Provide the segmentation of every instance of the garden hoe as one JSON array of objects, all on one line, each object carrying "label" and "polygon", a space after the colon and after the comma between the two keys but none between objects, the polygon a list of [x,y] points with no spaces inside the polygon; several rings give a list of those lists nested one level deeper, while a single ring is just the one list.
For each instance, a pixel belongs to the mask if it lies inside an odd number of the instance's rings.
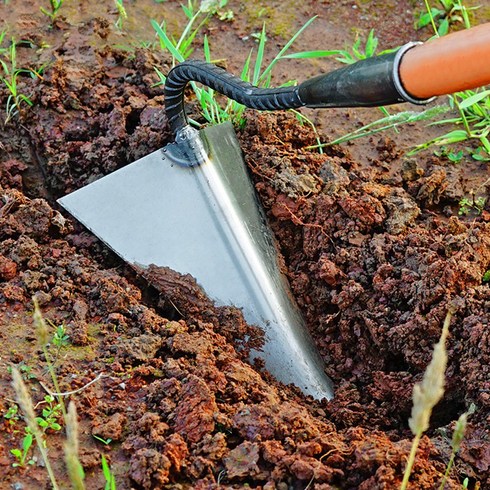
[{"label": "garden hoe", "polygon": [[485,85],[490,82],[490,23],[422,44],[410,42],[396,52],[366,59],[330,73],[321,75],[294,86],[271,89],[255,87],[211,64],[199,61],[185,61],[169,71],[165,87],[165,101],[168,120],[175,137],[175,142],[103,178],[60,199],[60,204],[125,260],[140,267],[165,266],[183,274],[190,273],[211,299],[222,305],[233,305],[241,309],[246,320],[261,327],[265,335],[263,350],[252,351],[252,358],[261,358],[270,373],[283,383],[293,383],[305,393],[319,399],[333,397],[332,383],[324,371],[324,366],[292,297],[278,262],[277,250],[251,183],[232,124],[226,123],[196,131],[188,125],[184,109],[184,89],[189,81],[198,81],[252,109],[277,110],[303,107],[349,107],[378,106],[401,102],[424,103],[434,96]]}]

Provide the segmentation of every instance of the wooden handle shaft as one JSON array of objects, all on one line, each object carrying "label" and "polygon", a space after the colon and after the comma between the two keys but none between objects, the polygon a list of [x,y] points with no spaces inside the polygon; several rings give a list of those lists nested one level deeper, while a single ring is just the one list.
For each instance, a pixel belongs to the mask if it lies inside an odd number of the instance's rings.
[{"label": "wooden handle shaft", "polygon": [[448,94],[490,84],[490,22],[479,26],[442,37],[413,48],[406,52],[402,59],[399,70],[401,82],[406,91],[415,98],[424,99],[439,95]]}]

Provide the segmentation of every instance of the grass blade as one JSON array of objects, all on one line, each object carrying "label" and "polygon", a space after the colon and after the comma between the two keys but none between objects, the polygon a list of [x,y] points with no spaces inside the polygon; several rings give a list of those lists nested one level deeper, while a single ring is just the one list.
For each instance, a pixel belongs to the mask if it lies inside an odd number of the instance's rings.
[{"label": "grass blade", "polygon": [[459,108],[462,109],[466,109],[475,104],[476,104],[487,97],[490,96],[490,90],[485,90],[485,91],[478,93],[475,94],[467,98],[461,102],[459,104]]},{"label": "grass blade", "polygon": [[157,22],[152,18],[151,24],[158,36],[160,40],[161,47],[163,50],[167,49],[171,53],[174,58],[180,62],[183,62],[185,59],[178,49],[174,45],[165,32]]},{"label": "grass blade", "polygon": [[342,50],[314,50],[312,51],[307,51],[299,52],[283,55],[280,59],[302,59],[315,58],[335,56],[340,54],[344,54]]},{"label": "grass blade", "polygon": [[262,78],[260,75],[261,71],[264,53],[266,37],[265,23],[264,22],[262,29],[259,39],[259,44],[257,52],[256,61],[255,60],[254,70],[252,82],[253,85],[258,85]]}]

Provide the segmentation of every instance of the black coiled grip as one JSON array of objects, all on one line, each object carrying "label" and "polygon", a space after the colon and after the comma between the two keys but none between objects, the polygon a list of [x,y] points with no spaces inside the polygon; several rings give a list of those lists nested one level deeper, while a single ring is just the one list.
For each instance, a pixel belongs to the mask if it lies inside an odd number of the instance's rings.
[{"label": "black coiled grip", "polygon": [[404,89],[400,81],[399,68],[403,55],[414,43],[409,43],[396,52],[366,59],[329,73],[320,75],[304,82],[299,85],[280,88],[258,88],[212,64],[201,61],[186,61],[173,68],[168,74],[165,86],[165,103],[167,115],[171,129],[175,135],[188,124],[184,108],[184,91],[188,82],[197,81],[234,100],[250,108],[260,110],[283,110],[305,106],[318,108],[327,107],[364,107],[386,105],[401,102],[424,103],[413,98]]},{"label": "black coiled grip", "polygon": [[297,95],[297,87],[271,88],[258,88],[227,72],[223,69],[210,63],[196,60],[189,60],[181,63],[173,68],[168,74],[164,88],[167,117],[172,131],[176,135],[187,123],[184,107],[184,91],[188,82],[193,81],[199,82],[230,98],[250,108],[260,110],[281,110],[300,107],[304,105]]}]

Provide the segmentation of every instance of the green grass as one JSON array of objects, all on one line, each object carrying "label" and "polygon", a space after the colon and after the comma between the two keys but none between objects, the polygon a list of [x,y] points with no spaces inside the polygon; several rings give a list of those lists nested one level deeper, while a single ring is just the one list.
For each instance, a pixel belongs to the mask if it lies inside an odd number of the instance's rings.
[{"label": "green grass", "polygon": [[126,10],[124,6],[123,0],[114,0],[115,5],[117,9],[118,15],[118,17],[115,23],[115,25],[118,30],[122,30],[124,22],[127,20],[128,16]]},{"label": "green grass", "polygon": [[50,18],[52,24],[57,16],[64,2],[64,0],[50,0],[50,10],[48,10],[42,7],[40,7],[40,11],[44,14]]},{"label": "green grass", "polygon": [[[23,74],[28,74],[32,76],[37,75],[31,70],[17,67],[17,46],[15,41],[12,37],[10,44],[7,48],[0,48],[0,65],[2,73],[0,80],[7,90],[8,95],[5,110],[5,125],[21,111],[24,105],[31,106],[34,104],[28,96],[20,92],[18,84],[19,76]],[[0,47],[4,40],[6,32],[4,30],[0,35]]]},{"label": "green grass", "polygon": [[459,23],[463,24],[468,28],[470,24],[469,16],[469,12],[480,7],[467,7],[459,0],[438,0],[432,7],[427,0],[424,0],[426,10],[420,14],[415,27],[419,29],[431,25],[434,31],[439,37],[447,34],[451,26]]},{"label": "green grass", "polygon": [[114,474],[112,472],[108,462],[104,455],[102,455],[101,458],[102,469],[105,480],[105,483],[104,490],[116,490],[116,482]]},{"label": "green grass", "polygon": [[[272,72],[275,65],[281,60],[292,58],[309,58],[323,56],[327,54],[314,54],[310,52],[298,53],[292,56],[288,55],[288,51],[299,36],[314,21],[314,17],[309,20],[290,38],[269,63],[265,63],[265,58],[267,39],[265,23],[260,33],[256,36],[257,44],[256,50],[251,50],[244,62],[240,75],[241,79],[258,87],[269,88],[272,83]],[[173,63],[185,61],[193,51],[192,44],[201,27],[208,21],[213,12],[204,13],[200,9],[196,12],[187,8],[186,13],[188,22],[180,37],[173,37],[166,31],[165,24],[152,20],[151,23],[157,34],[161,49],[168,52],[172,55]],[[191,81],[192,87],[199,102],[204,119],[209,123],[218,124],[229,120],[238,127],[242,127],[245,122],[244,113],[247,107],[232,100],[222,101],[214,90],[208,87],[201,87]],[[210,63],[216,62],[212,57],[209,37],[204,36],[203,47],[205,60]],[[312,121],[298,111],[293,111],[300,123],[310,125],[313,129],[319,144],[320,142],[318,134]],[[156,85],[165,83],[167,77],[156,67],[155,69],[160,81]],[[281,86],[293,84],[296,82],[292,80]],[[199,126],[195,121],[191,122]]]}]

